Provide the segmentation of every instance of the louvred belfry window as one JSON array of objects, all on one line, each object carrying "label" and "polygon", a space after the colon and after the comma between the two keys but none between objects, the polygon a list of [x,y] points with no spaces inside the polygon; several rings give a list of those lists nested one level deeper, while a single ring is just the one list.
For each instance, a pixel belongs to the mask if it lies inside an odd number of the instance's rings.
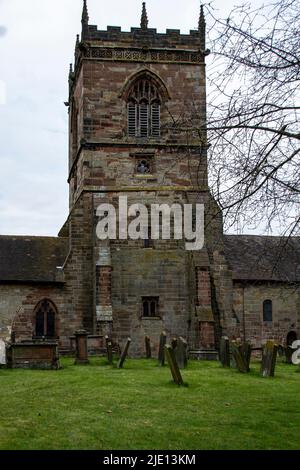
[{"label": "louvred belfry window", "polygon": [[134,85],[130,93],[127,105],[128,115],[128,135],[134,137],[149,138],[147,137],[160,138],[160,115],[161,101],[155,85],[148,78],[138,80]]},{"label": "louvred belfry window", "polygon": [[151,127],[152,125],[151,133],[153,137],[160,137],[160,106],[159,102],[156,102],[151,105]]},{"label": "louvred belfry window", "polygon": [[130,136],[136,136],[137,122],[137,106],[135,102],[133,101],[128,103],[128,132]]}]

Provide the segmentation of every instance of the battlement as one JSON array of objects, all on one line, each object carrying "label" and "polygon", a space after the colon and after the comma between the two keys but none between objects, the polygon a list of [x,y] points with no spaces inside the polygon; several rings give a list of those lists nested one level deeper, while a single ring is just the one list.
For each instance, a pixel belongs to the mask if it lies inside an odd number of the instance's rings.
[{"label": "battlement", "polygon": [[180,30],[176,29],[167,29],[165,33],[158,33],[156,29],[148,27],[148,18],[145,1],[143,4],[140,27],[135,27],[131,28],[130,32],[123,32],[119,26],[107,26],[107,30],[98,30],[97,25],[90,25],[87,4],[87,0],[84,0],[83,4],[82,19],[82,33],[81,38],[82,42],[96,42],[95,46],[109,46],[113,45],[119,47],[152,48],[158,49],[162,48],[167,49],[190,49],[200,51],[205,55],[205,48],[206,26],[203,6],[201,6],[198,25],[198,29],[190,30],[190,34],[181,34]]},{"label": "battlement", "polygon": [[83,32],[82,39],[84,41],[98,42],[106,45],[113,42],[117,45],[123,46],[123,45],[135,47],[173,48],[192,49],[201,50],[201,36],[199,30],[191,30],[189,34],[181,34],[180,30],[176,29],[167,29],[165,33],[158,33],[156,28],[145,28],[132,27],[130,31],[122,31],[121,27],[117,26],[107,26],[107,30],[98,30],[97,25],[88,25]]}]

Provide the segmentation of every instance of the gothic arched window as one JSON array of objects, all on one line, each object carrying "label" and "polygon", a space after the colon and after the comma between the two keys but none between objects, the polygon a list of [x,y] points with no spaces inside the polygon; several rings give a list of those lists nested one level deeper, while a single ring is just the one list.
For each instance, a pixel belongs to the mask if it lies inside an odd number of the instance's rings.
[{"label": "gothic arched window", "polygon": [[134,137],[139,137],[143,138],[152,137],[156,138],[160,137],[160,118],[161,100],[157,88],[150,78],[145,77],[140,79],[134,83],[128,95],[127,105],[128,119],[128,135]]},{"label": "gothic arched window", "polygon": [[50,300],[44,299],[38,303],[35,309],[35,333],[36,337],[43,337],[54,338],[56,335],[56,309],[54,305]]}]

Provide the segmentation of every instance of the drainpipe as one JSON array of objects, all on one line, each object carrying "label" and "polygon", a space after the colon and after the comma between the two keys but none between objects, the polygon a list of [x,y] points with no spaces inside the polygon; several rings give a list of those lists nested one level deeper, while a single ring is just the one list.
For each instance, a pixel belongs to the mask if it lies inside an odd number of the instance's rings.
[{"label": "drainpipe", "polygon": [[245,286],[243,286],[243,316],[243,337],[245,343],[246,341],[246,332],[245,315]]}]

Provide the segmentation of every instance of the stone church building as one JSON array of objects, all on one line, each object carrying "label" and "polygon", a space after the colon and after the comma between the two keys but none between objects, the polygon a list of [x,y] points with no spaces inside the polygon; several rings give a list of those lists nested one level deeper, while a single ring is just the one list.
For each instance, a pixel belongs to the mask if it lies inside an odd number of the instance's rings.
[{"label": "stone church building", "polygon": [[[166,331],[168,337],[181,336],[186,338],[192,350],[216,350],[221,335],[249,340],[256,348],[267,338],[274,338],[282,344],[288,343],[300,336],[300,238],[285,240],[275,237],[236,235],[224,235],[222,217],[208,187],[206,134],[197,131],[206,119],[206,91],[205,60],[208,53],[205,42],[205,20],[202,8],[198,28],[182,35],[179,30],[169,29],[163,34],[149,27],[144,3],[140,27],[124,33],[119,27],[109,26],[104,32],[89,23],[87,4],[84,0],[81,36],[77,36],[74,67],[70,67],[68,108],[69,116],[69,217],[57,237],[0,236],[0,337],[18,342],[39,338],[57,339],[62,352],[70,351],[70,338],[76,330],[86,329],[92,341],[108,334],[122,347],[128,336],[132,338],[131,355],[144,355],[144,336],[149,335],[155,349],[161,332]],[[96,236],[97,208],[102,202],[117,205],[120,196],[128,196],[128,204],[142,203],[149,207],[153,204],[205,204],[205,245],[200,251],[186,251],[184,240],[142,240],[101,240]]]}]

